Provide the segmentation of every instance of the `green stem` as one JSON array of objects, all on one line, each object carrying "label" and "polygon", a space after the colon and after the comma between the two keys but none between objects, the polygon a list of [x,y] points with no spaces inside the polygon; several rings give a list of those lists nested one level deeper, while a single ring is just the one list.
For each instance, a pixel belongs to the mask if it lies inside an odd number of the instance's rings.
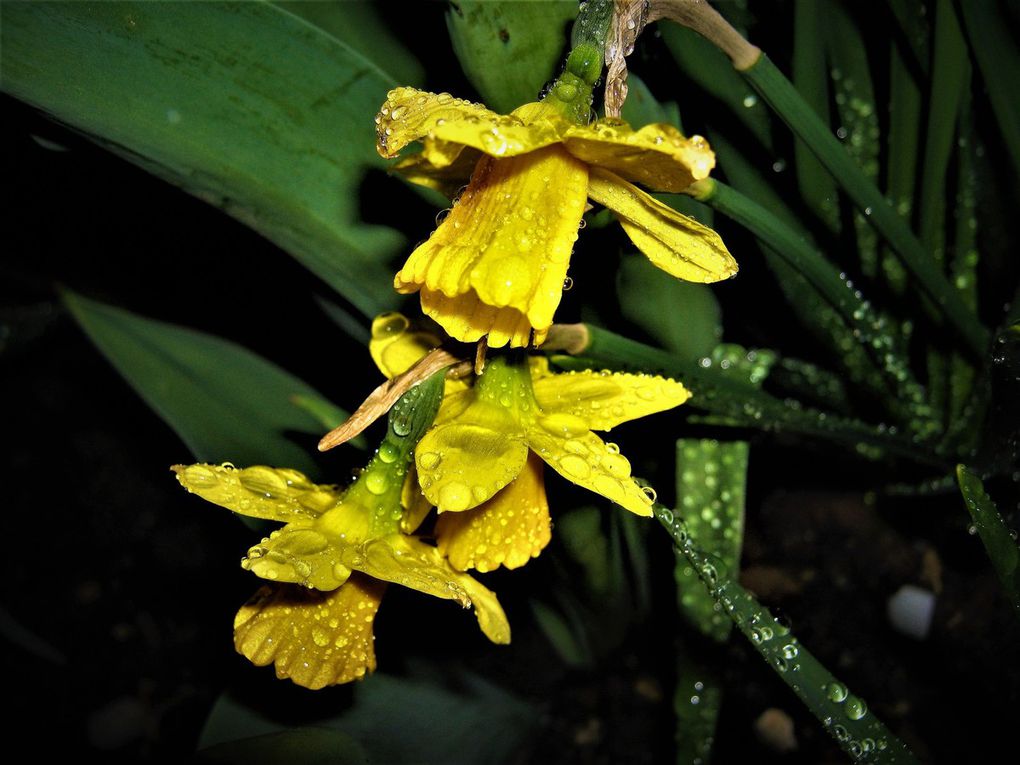
[{"label": "green stem", "polygon": [[544,100],[557,108],[564,117],[578,124],[586,124],[590,119],[594,85],[598,82],[603,68],[605,43],[614,8],[614,0],[588,0],[581,8],[572,29],[571,47],[562,72],[550,89]]},{"label": "green stem", "polygon": [[850,280],[785,223],[756,202],[727,185],[714,180],[700,181],[696,197],[744,226],[811,283],[828,302],[838,311],[852,331],[854,338],[865,349],[893,387],[899,404],[905,407],[910,428],[924,436],[930,435],[932,427],[932,414],[923,389],[914,378],[907,361],[898,351],[893,333],[894,329],[885,318],[876,313]]},{"label": "green stem", "polygon": [[950,464],[940,456],[907,439],[896,435],[895,429],[882,425],[876,426],[802,406],[798,402],[782,401],[746,383],[741,382],[710,366],[705,367],[586,323],[587,342],[583,350],[577,352],[585,358],[604,366],[665,374],[681,381],[693,391],[692,405],[761,429],[799,433],[859,447],[874,447],[918,462],[946,469]]},{"label": "green stem", "polygon": [[925,292],[966,342],[971,351],[979,356],[985,352],[989,334],[963,302],[906,224],[895,212],[877,188],[856,165],[826,126],[785,77],[763,53],[754,65],[741,73],[793,131],[810,149],[843,188],[881,236],[887,240]]},{"label": "green stem", "polygon": [[867,707],[863,700],[852,694],[792,635],[788,626],[778,620],[738,583],[727,576],[692,540],[685,523],[676,512],[657,503],[653,508],[654,515],[671,536],[678,552],[689,561],[714,599],[756,650],[819,720],[844,751],[858,763],[913,763],[918,761],[909,750]]}]

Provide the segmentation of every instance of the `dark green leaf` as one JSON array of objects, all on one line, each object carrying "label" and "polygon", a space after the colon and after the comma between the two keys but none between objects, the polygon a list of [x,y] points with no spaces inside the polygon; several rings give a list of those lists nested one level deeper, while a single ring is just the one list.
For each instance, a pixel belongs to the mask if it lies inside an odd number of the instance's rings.
[{"label": "dark green leaf", "polygon": [[958,465],[957,470],[957,477],[962,495],[975,528],[983,544],[1001,582],[1008,600],[1020,616],[1020,550],[1015,539],[999,513],[994,502],[986,492],[979,476],[963,465]]},{"label": "dark green leaf", "polygon": [[[382,47],[373,59],[287,11],[264,3],[47,2],[10,4],[4,7],[2,57],[3,89],[83,132],[119,154],[230,213],[285,248],[369,317],[394,304],[388,262],[403,247],[403,238],[391,228],[360,223],[358,190],[367,169],[385,165],[375,150],[373,117],[391,87],[403,83],[387,70]],[[364,40],[374,37],[367,16],[359,21]]]},{"label": "dark green leaf", "polygon": [[[295,396],[321,401],[323,397],[305,383],[248,350],[220,338],[175,325],[159,322],[65,291],[63,300],[89,337],[157,414],[177,433],[198,460],[210,462],[232,461],[240,465],[263,464],[290,467],[314,474],[316,467],[310,456],[323,426],[293,401]],[[293,440],[296,434],[308,434],[312,437]]]},{"label": "dark green leaf", "polygon": [[547,0],[543,2],[528,2],[496,0],[459,0],[451,3],[447,16],[447,24],[454,50],[464,71],[486,104],[497,112],[506,113],[525,103],[535,101],[544,85],[555,76],[559,62],[566,50],[568,23],[577,16],[578,4],[573,0]]},{"label": "dark green leaf", "polygon": [[640,327],[662,347],[685,359],[691,360],[709,355],[722,337],[721,311],[712,289],[707,285],[685,282],[666,275],[642,256],[623,257],[617,279],[617,288],[622,314],[627,320]]},{"label": "dark green leaf", "polygon": [[282,762],[291,765],[368,765],[369,761],[364,749],[351,737],[338,731],[318,728],[299,728],[240,739],[220,744],[207,748],[198,753],[199,762],[244,765],[277,765]]},{"label": "dark green leaf", "polygon": [[[744,505],[749,447],[747,441],[721,442],[714,440],[679,439],[676,445],[676,478],[677,504],[681,508],[690,533],[703,551],[719,561],[733,576],[737,575],[743,538],[744,518]],[[707,592],[689,561],[681,557],[677,561],[675,575],[680,611],[689,623],[703,633],[722,643],[728,637],[732,626],[728,618],[715,608],[716,602]]]},{"label": "dark green leaf", "polygon": [[671,536],[678,551],[698,574],[713,600],[745,636],[758,653],[801,700],[848,755],[857,763],[913,763],[918,762],[903,743],[897,738],[869,711],[864,701],[851,693],[791,633],[789,626],[778,620],[735,580],[734,573],[721,566],[718,560],[702,551],[693,539],[681,514],[658,504],[654,506],[654,514]]}]

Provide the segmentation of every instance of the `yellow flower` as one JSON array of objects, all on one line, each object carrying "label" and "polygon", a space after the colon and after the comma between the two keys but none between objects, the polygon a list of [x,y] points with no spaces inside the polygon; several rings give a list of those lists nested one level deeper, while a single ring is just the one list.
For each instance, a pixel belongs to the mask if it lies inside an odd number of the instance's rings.
[{"label": "yellow flower", "polygon": [[399,88],[391,91],[377,118],[378,152],[392,158],[413,141],[422,140],[423,150],[397,166],[411,181],[448,192],[471,180],[451,211],[427,241],[415,249],[395,279],[395,289],[406,294],[421,290],[422,308],[458,340],[470,342],[487,335],[489,346],[524,346],[543,342],[559,302],[571,252],[588,198],[612,210],[636,246],[659,268],[687,281],[712,282],[731,277],[738,267],[716,233],[661,203],[632,184],[636,182],[655,190],[679,192],[708,175],[714,164],[714,155],[702,137],[686,138],[670,125],[650,125],[635,131],[619,121],[580,125],[569,122],[549,102],[525,104],[506,117],[450,95]]},{"label": "yellow flower", "polygon": [[495,643],[509,643],[510,627],[495,595],[473,578],[454,569],[439,550],[400,530],[406,514],[400,505],[401,491],[413,444],[419,434],[396,433],[392,412],[388,436],[366,469],[345,492],[331,486],[315,485],[297,471],[258,466],[240,470],[231,466],[197,465],[174,467],[182,486],[210,501],[247,516],[286,523],[248,551],[242,565],[260,577],[280,584],[262,590],[238,612],[234,625],[236,649],[257,665],[275,664],[277,675],[313,689],[354,680],[375,669],[372,626],[386,581],[392,582],[474,608],[482,632]]},{"label": "yellow flower", "polygon": [[652,375],[585,371],[552,374],[545,360],[536,358],[529,364],[513,365],[501,359],[491,360],[472,388],[447,397],[434,425],[420,441],[414,455],[422,492],[442,512],[464,511],[487,501],[523,472],[531,451],[567,479],[605,497],[639,515],[650,516],[652,499],[631,476],[630,464],[615,445],[603,442],[592,430],[609,430],[620,423],[677,406],[691,397],[689,391],[676,381]]},{"label": "yellow flower", "polygon": [[[551,541],[551,521],[545,490],[541,460],[532,454],[517,478],[486,501],[466,512],[443,512],[438,517],[434,533],[439,550],[457,570],[475,569],[484,572],[503,566],[509,569],[518,568],[540,553]],[[396,312],[378,316],[373,323],[370,350],[373,359],[382,373],[391,378],[403,373],[441,342],[439,336],[426,330],[413,328],[405,317]],[[416,528],[432,507],[419,488],[416,471],[412,468],[404,488],[404,506],[409,509],[405,515]],[[469,388],[465,381],[447,380],[443,405],[440,409],[440,417],[447,401]]]}]

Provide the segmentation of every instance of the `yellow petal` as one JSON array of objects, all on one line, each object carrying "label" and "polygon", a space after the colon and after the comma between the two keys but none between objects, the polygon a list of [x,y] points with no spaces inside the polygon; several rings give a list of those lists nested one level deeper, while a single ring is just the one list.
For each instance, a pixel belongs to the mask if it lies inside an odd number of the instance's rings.
[{"label": "yellow petal", "polygon": [[474,606],[479,625],[486,636],[495,643],[509,643],[510,629],[504,613],[495,595],[471,577],[455,570],[436,548],[403,534],[393,534],[388,536],[372,539],[355,549],[349,549],[344,552],[344,563],[375,578],[399,584],[442,599],[454,600],[466,608]]},{"label": "yellow petal", "polygon": [[632,242],[659,268],[676,277],[693,282],[716,282],[730,277],[737,272],[737,264],[716,232],[667,206],[610,172],[593,168],[590,176],[588,193],[591,199],[614,211]]},{"label": "yellow petal", "polygon": [[432,509],[432,505],[423,494],[420,489],[416,468],[413,462],[409,468],[402,490],[401,499],[401,505],[404,510],[400,523],[401,531],[407,534],[411,534],[415,532]]},{"label": "yellow petal", "polygon": [[574,371],[566,373],[544,376],[533,380],[534,393],[540,407],[546,414],[563,413],[581,418],[590,430],[608,430],[622,423],[678,406],[690,398],[690,392],[679,382],[658,376],[641,374],[610,373],[590,371]]},{"label": "yellow petal", "polygon": [[320,525],[312,522],[295,522],[275,531],[260,543],[250,548],[241,566],[260,577],[271,581],[293,583],[324,591],[334,590],[344,584],[351,573],[351,569],[338,562],[342,551],[337,539],[322,532]]},{"label": "yellow petal", "polygon": [[505,486],[521,472],[528,454],[523,428],[512,409],[485,401],[474,401],[461,415],[435,425],[420,441],[415,451],[416,466],[424,495],[441,511],[463,511],[481,504]]},{"label": "yellow petal", "polygon": [[312,484],[302,473],[294,470],[261,466],[237,469],[230,465],[197,464],[188,466],[178,465],[172,467],[181,486],[209,501],[246,516],[263,519],[286,522],[301,518],[314,519],[338,503],[342,492],[336,486]]},{"label": "yellow petal", "polygon": [[424,139],[427,151],[430,147],[437,153],[428,155],[433,164],[456,160],[457,153],[444,144],[468,146],[493,156],[514,156],[547,146],[558,141],[567,123],[543,110],[543,119],[536,121],[533,114],[526,115],[533,124],[525,124],[525,120],[516,115],[502,116],[482,106],[444,93],[436,94],[403,87],[390,91],[377,118],[377,149],[383,157],[394,157],[404,147],[413,141]]},{"label": "yellow petal", "polygon": [[429,159],[438,153],[431,143],[428,151],[406,157],[396,164],[393,169],[410,182],[438,191],[452,201],[468,182],[480,156],[477,150],[460,147],[456,157],[453,161],[445,159],[437,165]]},{"label": "yellow petal", "polygon": [[631,476],[630,462],[616,449],[611,449],[597,436],[589,431],[585,434],[564,436],[558,421],[553,424],[539,419],[528,431],[527,438],[532,449],[555,470],[570,481],[605,497],[638,515],[651,516],[651,500]]},{"label": "yellow petal", "polygon": [[304,687],[315,689],[359,679],[376,668],[373,640],[372,625],[386,584],[355,574],[344,586],[330,593],[310,591],[294,586],[267,586],[260,589],[251,601],[240,609],[235,618],[234,637],[236,650],[260,667],[274,662],[278,678],[287,678]]},{"label": "yellow petal", "polygon": [[672,126],[663,124],[648,125],[636,131],[625,124],[611,124],[597,122],[591,125],[572,125],[563,137],[563,145],[572,154],[590,165],[611,171],[630,181],[639,183],[658,191],[682,192],[693,182],[707,177],[715,164],[715,156],[705,140],[699,136],[687,138]]},{"label": "yellow petal", "polygon": [[[487,335],[487,346],[502,347],[508,344],[512,347],[527,347],[531,342],[532,328],[526,316],[514,308],[498,308],[482,303],[473,290],[451,298],[423,287],[421,291],[421,303],[423,312],[442,326],[450,336],[463,342],[475,342]],[[414,288],[398,288],[405,292],[414,291]]]},{"label": "yellow petal", "polygon": [[373,321],[369,349],[373,360],[379,369],[386,377],[391,379],[408,370],[431,350],[442,344],[440,339],[435,333],[413,329],[408,319],[400,313],[391,312],[379,315]]},{"label": "yellow petal", "polygon": [[498,309],[513,308],[539,330],[547,330],[562,294],[562,287],[587,195],[587,168],[557,147],[548,147],[520,157],[498,160],[482,158],[465,193],[430,238],[413,252],[395,279],[395,288],[404,292],[422,288],[454,298],[473,291],[482,304]]},{"label": "yellow petal", "polygon": [[539,554],[551,539],[551,522],[543,481],[543,463],[536,455],[531,454],[524,469],[518,477],[491,499],[476,508],[464,512],[440,514],[435,527],[435,535],[440,552],[459,570],[476,569],[482,572],[493,570],[501,565],[509,569],[520,567]]}]

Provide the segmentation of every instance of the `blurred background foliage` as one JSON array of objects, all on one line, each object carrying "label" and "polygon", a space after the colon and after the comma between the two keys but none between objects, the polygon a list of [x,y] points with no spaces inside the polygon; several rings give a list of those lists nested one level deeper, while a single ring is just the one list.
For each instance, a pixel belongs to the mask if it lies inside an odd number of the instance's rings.
[{"label": "blurred background foliage", "polygon": [[[677,375],[695,390],[694,404],[646,426],[621,426],[618,438],[638,470],[679,513],[698,548],[674,559],[670,540],[650,524],[599,504],[573,487],[549,482],[556,531],[551,549],[519,572],[488,575],[515,627],[510,648],[487,646],[459,613],[394,591],[376,622],[381,672],[362,684],[311,694],[232,654],[229,620],[252,586],[235,564],[251,537],[242,525],[181,495],[166,467],[194,459],[289,465],[338,482],[363,460],[357,445],[320,458],[314,442],[379,382],[365,345],[371,315],[403,305],[389,287],[393,270],[446,204],[390,178],[375,151],[372,117],[391,87],[410,84],[479,100],[502,112],[535,98],[563,60],[576,2],[461,1],[454,3],[4,3],[1,10],[6,252],[1,264],[0,360],[8,454],[2,467],[16,542],[3,567],[8,586],[0,614],[6,673],[20,701],[11,724],[46,747],[99,751],[110,761],[193,757],[214,762],[733,762],[813,762],[886,758],[875,739],[837,728],[880,717],[923,760],[957,762],[1012,740],[1010,715],[1019,699],[1017,620],[1016,483],[1018,344],[1016,308],[1020,118],[1011,88],[1020,73],[1015,3],[900,0],[864,5],[838,0],[717,5],[794,83],[793,97],[767,68],[744,78],[706,40],[667,22],[647,29],[630,60],[629,122],[669,122],[707,137],[718,154],[717,186],[700,201],[664,195],[663,200],[719,229],[742,268],[737,279],[710,287],[670,281],[641,259],[595,210],[577,244],[559,321],[589,321],[595,341],[582,358],[555,358],[560,365],[633,366]],[[758,659],[762,628],[791,630],[835,676],[789,693],[792,636]],[[922,638],[904,633],[886,607],[905,586],[923,593],[935,610]],[[739,581],[773,609],[732,630],[719,591]],[[706,569],[725,586],[705,589]]]}]

